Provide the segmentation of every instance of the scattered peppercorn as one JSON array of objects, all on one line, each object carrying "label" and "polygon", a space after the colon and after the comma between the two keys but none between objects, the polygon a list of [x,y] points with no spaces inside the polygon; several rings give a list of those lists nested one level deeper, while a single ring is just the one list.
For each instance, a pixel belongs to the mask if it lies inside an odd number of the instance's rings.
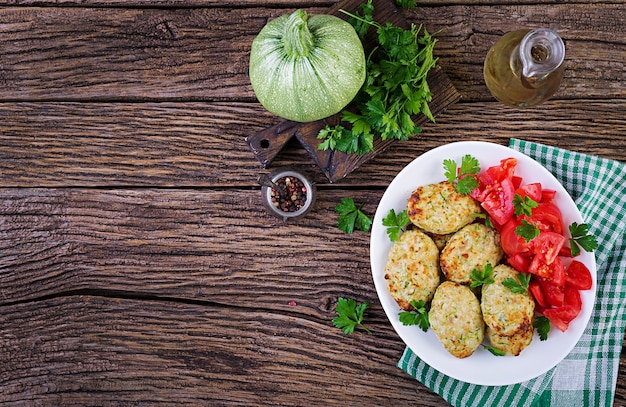
[{"label": "scattered peppercorn", "polygon": [[284,176],[275,181],[275,184],[285,192],[284,196],[274,188],[271,188],[271,200],[273,205],[284,212],[295,212],[302,208],[305,204],[307,199],[307,191],[306,187],[302,181],[296,177],[290,176]]}]

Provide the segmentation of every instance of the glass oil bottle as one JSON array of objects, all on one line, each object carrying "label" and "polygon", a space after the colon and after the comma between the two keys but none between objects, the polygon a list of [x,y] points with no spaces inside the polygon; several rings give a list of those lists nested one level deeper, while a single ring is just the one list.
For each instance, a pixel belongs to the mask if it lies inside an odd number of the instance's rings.
[{"label": "glass oil bottle", "polygon": [[526,29],[509,32],[500,38],[489,51],[484,61],[484,77],[486,84],[493,96],[501,102],[511,106],[522,107],[531,107],[542,103],[551,97],[559,88],[563,74],[563,68],[562,64],[565,54],[564,43],[558,34],[552,30],[540,28],[532,30]]}]

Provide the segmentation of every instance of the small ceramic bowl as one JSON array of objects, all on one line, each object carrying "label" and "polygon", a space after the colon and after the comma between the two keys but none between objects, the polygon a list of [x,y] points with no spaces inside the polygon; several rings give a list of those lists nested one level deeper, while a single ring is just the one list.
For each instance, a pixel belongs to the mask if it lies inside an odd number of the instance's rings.
[{"label": "small ceramic bowl", "polygon": [[314,206],[316,194],[316,189],[314,183],[302,172],[292,167],[282,167],[274,170],[268,174],[269,178],[274,184],[278,186],[279,190],[259,181],[262,185],[261,191],[263,204],[272,215],[285,221],[301,217],[309,212]]}]

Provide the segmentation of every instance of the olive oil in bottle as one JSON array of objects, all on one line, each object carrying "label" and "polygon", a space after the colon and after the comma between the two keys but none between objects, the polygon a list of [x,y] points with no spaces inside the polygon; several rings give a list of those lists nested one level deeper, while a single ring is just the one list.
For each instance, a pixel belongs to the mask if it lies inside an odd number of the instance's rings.
[{"label": "olive oil in bottle", "polygon": [[565,50],[563,42],[556,32],[546,29],[539,29],[531,30],[525,29],[510,32],[501,37],[489,51],[484,61],[484,77],[487,86],[494,97],[505,104],[518,107],[528,107],[537,105],[544,102],[556,92],[560,85],[563,73],[562,63],[565,55]]}]

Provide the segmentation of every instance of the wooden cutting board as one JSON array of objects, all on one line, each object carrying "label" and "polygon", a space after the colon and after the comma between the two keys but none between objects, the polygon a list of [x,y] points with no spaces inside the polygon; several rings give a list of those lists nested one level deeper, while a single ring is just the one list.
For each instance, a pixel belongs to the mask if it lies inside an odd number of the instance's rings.
[{"label": "wooden cutting board", "polygon": [[[381,154],[398,140],[382,140],[378,137],[374,137],[374,151],[362,155],[339,152],[328,150],[318,150],[319,141],[317,137],[319,131],[327,125],[335,125],[340,123],[341,113],[319,121],[303,123],[282,119],[276,124],[266,129],[253,134],[245,139],[250,148],[264,168],[268,168],[272,161],[290,139],[296,137],[320,168],[331,183],[342,179],[352,172],[362,164]],[[430,71],[427,79],[433,96],[432,101],[428,104],[432,113],[435,117],[460,99],[460,95],[446,75],[442,71],[438,65]],[[402,16],[392,0],[373,0],[375,21],[382,23],[390,22],[399,27],[410,28],[410,24]],[[338,10],[342,9],[354,13],[365,0],[345,0],[339,2],[334,6],[328,9],[327,14],[335,15],[346,20],[348,16]],[[375,30],[370,29],[365,44],[366,56],[375,42]],[[429,121],[425,116],[419,115],[414,118],[416,125],[421,127],[425,123]]]}]

